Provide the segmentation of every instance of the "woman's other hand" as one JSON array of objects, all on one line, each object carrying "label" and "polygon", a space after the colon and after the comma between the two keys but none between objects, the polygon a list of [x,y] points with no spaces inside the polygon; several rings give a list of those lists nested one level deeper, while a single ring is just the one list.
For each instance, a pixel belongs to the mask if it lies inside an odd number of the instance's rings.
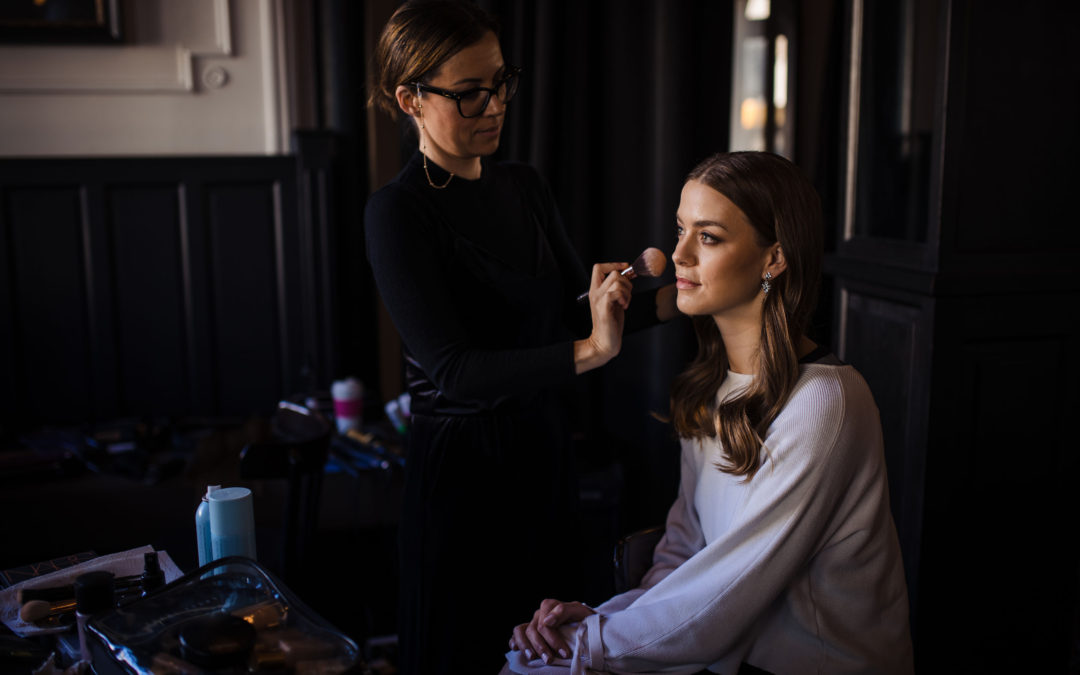
[{"label": "woman's other hand", "polygon": [[622,333],[624,320],[624,311],[628,308],[632,292],[632,285],[630,280],[620,275],[620,271],[628,267],[628,263],[601,263],[593,266],[589,297],[592,319],[592,332],[587,339],[575,341],[574,346],[575,372],[579,374],[605,364],[617,355],[621,348]]},{"label": "woman's other hand", "polygon": [[527,659],[540,658],[547,664],[555,658],[569,658],[571,650],[558,628],[564,624],[581,621],[586,617],[596,612],[580,602],[564,602],[553,599],[545,599],[530,622],[515,627],[510,642],[510,649],[525,651]]}]

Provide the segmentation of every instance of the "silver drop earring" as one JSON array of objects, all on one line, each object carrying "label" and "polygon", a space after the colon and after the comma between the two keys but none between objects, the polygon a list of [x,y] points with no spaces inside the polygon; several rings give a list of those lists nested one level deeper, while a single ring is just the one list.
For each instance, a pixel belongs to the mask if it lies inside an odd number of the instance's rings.
[{"label": "silver drop earring", "polygon": [[761,283],[761,287],[763,291],[766,295],[770,292],[771,288],[771,284],[770,282],[773,277],[770,272],[766,272],[764,279]]}]

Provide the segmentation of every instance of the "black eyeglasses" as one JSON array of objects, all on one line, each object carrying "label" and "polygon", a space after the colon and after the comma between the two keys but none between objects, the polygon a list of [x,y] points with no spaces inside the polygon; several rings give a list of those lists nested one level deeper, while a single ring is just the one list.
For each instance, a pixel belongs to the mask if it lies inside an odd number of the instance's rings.
[{"label": "black eyeglasses", "polygon": [[420,91],[425,91],[455,100],[460,114],[463,118],[472,118],[481,115],[486,109],[493,94],[505,105],[513,98],[517,91],[521,69],[517,67],[509,66],[494,88],[484,87],[475,87],[460,92],[456,92],[431,86],[417,81],[412,83]]}]

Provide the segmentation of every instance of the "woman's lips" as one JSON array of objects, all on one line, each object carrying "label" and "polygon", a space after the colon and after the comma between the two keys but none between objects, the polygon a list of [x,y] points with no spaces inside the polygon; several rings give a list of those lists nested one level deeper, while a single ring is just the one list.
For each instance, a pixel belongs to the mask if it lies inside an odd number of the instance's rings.
[{"label": "woman's lips", "polygon": [[689,280],[681,277],[676,277],[676,288],[679,290],[687,290],[699,287],[700,285]]}]

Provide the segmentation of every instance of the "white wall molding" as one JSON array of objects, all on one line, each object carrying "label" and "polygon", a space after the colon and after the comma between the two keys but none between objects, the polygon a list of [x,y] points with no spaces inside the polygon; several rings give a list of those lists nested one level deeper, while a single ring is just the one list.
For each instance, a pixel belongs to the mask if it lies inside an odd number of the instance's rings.
[{"label": "white wall molding", "polygon": [[288,125],[289,111],[286,102],[285,82],[280,64],[281,50],[284,40],[282,21],[283,9],[281,0],[271,0],[260,4],[260,17],[259,26],[261,35],[262,55],[264,133],[268,154],[288,151]]},{"label": "white wall molding", "polygon": [[293,119],[288,76],[287,17],[290,0],[142,0],[125,2],[126,43],[119,45],[40,45],[0,46],[0,156],[239,155],[287,153]]},{"label": "white wall molding", "polygon": [[161,0],[128,5],[136,14],[133,21],[132,35],[126,36],[127,44],[118,46],[0,46],[0,93],[87,93],[118,94],[176,92],[194,92],[196,84],[195,60],[201,57],[233,57],[231,0],[185,0],[181,2]]},{"label": "white wall molding", "polygon": [[216,42],[221,55],[230,56],[233,54],[232,47],[230,10],[230,0],[214,0],[215,22],[216,34]]}]

